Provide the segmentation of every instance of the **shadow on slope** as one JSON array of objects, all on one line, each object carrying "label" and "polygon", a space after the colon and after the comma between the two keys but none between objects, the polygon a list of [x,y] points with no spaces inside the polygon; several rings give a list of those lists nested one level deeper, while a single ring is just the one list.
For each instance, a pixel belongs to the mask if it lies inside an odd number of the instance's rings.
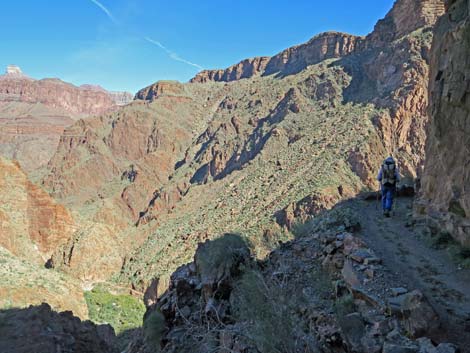
[{"label": "shadow on slope", "polygon": [[62,352],[85,353],[117,353],[116,340],[113,328],[108,325],[96,325],[90,321],[82,321],[69,311],[58,313],[52,310],[48,304],[43,303],[42,305],[25,308],[16,308],[0,310],[0,352],[9,353],[57,353]]},{"label": "shadow on slope", "polygon": [[[441,322],[423,287],[405,279],[415,268],[395,276],[387,258],[378,258],[375,253],[378,249],[368,243],[363,233],[370,230],[370,222],[379,222],[380,209],[362,198],[355,198],[338,203],[333,209],[323,212],[306,222],[297,224],[292,229],[294,240],[279,243],[265,260],[255,260],[243,236],[236,234],[225,234],[216,240],[200,243],[192,263],[182,266],[171,276],[169,288],[146,312],[143,329],[126,352],[130,353],[169,352],[203,352],[212,351],[253,352],[380,351],[400,347],[412,352],[436,349],[436,343],[455,338],[455,323]],[[411,198],[402,198],[394,219],[401,227],[407,218],[402,211],[407,209]],[[409,285],[404,294],[394,295],[392,289]],[[452,345],[442,343],[439,349],[446,347],[452,352],[456,352]],[[459,328],[462,339],[454,342],[464,342],[463,328]],[[376,201],[375,192],[367,196]]]}]

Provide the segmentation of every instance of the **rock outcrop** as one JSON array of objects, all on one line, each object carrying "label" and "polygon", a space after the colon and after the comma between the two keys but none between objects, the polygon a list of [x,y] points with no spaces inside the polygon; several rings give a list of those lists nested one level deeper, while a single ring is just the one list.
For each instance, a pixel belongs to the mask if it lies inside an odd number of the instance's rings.
[{"label": "rock outcrop", "polygon": [[307,43],[290,48],[278,54],[271,58],[266,68],[265,75],[277,73],[286,74],[291,74],[299,72],[309,65],[316,64],[324,60],[343,57],[354,52],[358,44],[362,41],[361,37],[343,33],[335,32],[328,32],[319,35],[313,38]]},{"label": "rock outcrop", "polygon": [[356,44],[361,41],[361,37],[337,32],[326,32],[313,38],[307,43],[289,48],[272,57],[258,57],[251,59],[247,59],[225,70],[207,70],[203,71],[194,77],[190,82],[197,83],[202,83],[211,81],[220,82],[227,82],[234,81],[259,75],[269,75],[277,73],[284,74],[292,74],[301,71],[309,65],[316,64],[326,59],[337,58],[350,54],[356,49]]},{"label": "rock outcrop", "polygon": [[1,324],[0,329],[0,352],[19,353],[28,352],[43,353],[62,352],[85,353],[115,353],[119,352],[116,346],[116,338],[113,329],[108,325],[96,325],[89,321],[81,321],[69,311],[60,313],[53,311],[49,305],[44,304],[23,309],[14,308],[0,311]]},{"label": "rock outcrop", "polygon": [[28,172],[33,172],[46,165],[56,150],[61,135],[66,127],[70,126],[75,120],[88,116],[116,110],[120,106],[130,103],[133,99],[132,94],[125,92],[108,92],[99,86],[85,85],[79,87],[54,79],[35,80],[24,75],[19,67],[11,65],[7,69],[6,74],[0,76],[0,155],[19,161],[23,169]]},{"label": "rock outcrop", "polygon": [[134,98],[133,94],[129,92],[109,91],[108,92],[108,93],[114,101],[116,105],[121,106],[127,105],[128,104],[132,102]]},{"label": "rock outcrop", "polygon": [[136,93],[135,98],[137,100],[153,101],[159,97],[166,95],[167,96],[184,96],[185,92],[184,85],[176,81],[160,81],[145,88],[144,88]]},{"label": "rock outcrop", "polygon": [[0,76],[0,79],[11,78],[26,78],[21,69],[21,68],[15,65],[8,65],[5,71],[5,75],[4,76]]},{"label": "rock outcrop", "polygon": [[6,74],[0,81],[0,101],[5,102],[14,102],[41,103],[51,107],[63,109],[72,114],[79,114],[94,115],[103,113],[112,110],[115,105],[114,101],[107,93],[86,89],[81,89],[58,79],[47,79],[37,80],[25,79],[21,77],[12,77]]},{"label": "rock outcrop", "polygon": [[102,86],[97,85],[84,84],[80,86],[80,88],[86,90],[90,90],[102,92],[107,94],[112,98],[114,102],[117,106],[121,106],[129,104],[133,100],[134,96],[129,92],[113,91],[109,91],[105,90]]},{"label": "rock outcrop", "polygon": [[75,224],[72,217],[66,208],[55,201],[43,190],[28,180],[28,178],[16,163],[8,161],[0,157],[0,197],[2,201],[0,205],[0,245],[19,257],[34,263],[42,265],[47,261],[55,250],[70,239],[75,230]]},{"label": "rock outcrop", "polygon": [[445,1],[441,0],[401,0],[396,2],[393,8],[384,19],[378,22],[373,32],[367,38],[372,42],[379,42],[384,44],[393,40],[398,39],[421,28],[431,26],[435,24],[439,17],[443,15],[445,11]]},{"label": "rock outcrop", "polygon": [[426,213],[438,226],[448,232],[463,245],[470,246],[470,193],[469,189],[470,177],[470,65],[469,59],[470,51],[470,2],[466,0],[452,1],[447,2],[448,12],[440,20],[436,27],[431,58],[430,91],[430,122],[428,130],[428,141],[426,149],[426,162],[422,179],[422,189],[421,202],[417,207],[418,213]]},{"label": "rock outcrop", "polygon": [[366,38],[338,32],[325,32],[313,38],[307,43],[289,48],[272,57],[259,57],[245,60],[224,70],[205,70],[196,75],[191,81],[200,83],[212,81],[219,82],[229,82],[258,75],[285,74],[293,74],[305,69],[308,65],[312,65],[324,60],[343,57],[353,53],[358,53],[368,49],[389,44],[393,41],[420,29],[434,25],[437,20],[445,11],[444,0],[399,0],[384,19],[378,22],[373,32]]},{"label": "rock outcrop", "polygon": [[[287,352],[305,351],[310,352],[365,352],[369,353],[392,352],[424,353],[441,352],[457,353],[458,349],[453,344],[439,342],[437,346],[425,336],[439,337],[439,318],[422,293],[401,288],[390,289],[382,262],[353,231],[361,228],[357,215],[348,212],[346,208],[338,208],[318,218],[309,231],[292,241],[283,243],[263,260],[258,262],[250,256],[250,250],[239,235],[225,234],[214,240],[199,244],[192,262],[177,269],[171,276],[168,290],[160,295],[156,302],[148,306],[142,331],[128,347],[125,353],[178,352],[205,352],[209,349],[234,352],[271,352],[281,349]],[[155,285],[148,288],[155,291]]]},{"label": "rock outcrop", "polygon": [[226,69],[216,70],[205,70],[197,74],[190,82],[197,83],[203,83],[213,81],[219,82],[221,81],[226,82],[238,80],[245,78],[248,78],[264,73],[267,65],[270,59],[269,57],[255,57],[257,58],[246,59],[237,64],[230,67]]}]

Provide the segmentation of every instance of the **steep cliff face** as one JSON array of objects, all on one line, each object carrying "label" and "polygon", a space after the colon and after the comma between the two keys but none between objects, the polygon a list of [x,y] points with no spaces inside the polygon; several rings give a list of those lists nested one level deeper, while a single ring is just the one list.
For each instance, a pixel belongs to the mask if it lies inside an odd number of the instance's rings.
[{"label": "steep cliff face", "polygon": [[0,205],[0,244],[15,255],[36,264],[43,265],[57,248],[65,243],[71,238],[75,228],[75,224],[69,212],[62,205],[58,204],[44,191],[29,181],[27,177],[17,164],[6,160],[0,157],[0,197],[2,201]]},{"label": "steep cliff face", "polygon": [[28,173],[37,170],[47,164],[54,152],[59,142],[60,136],[66,127],[73,124],[74,120],[72,115],[63,109],[53,108],[40,103],[6,102],[0,102],[0,155],[9,159],[18,161],[23,169]]},{"label": "steep cliff face", "polygon": [[0,75],[0,155],[19,161],[23,169],[27,172],[37,171],[49,161],[58,145],[60,137],[66,127],[70,126],[77,119],[88,116],[116,110],[118,106],[128,104],[133,98],[130,93],[122,92],[108,92],[99,86],[87,85],[77,87],[56,79],[34,80],[23,74],[20,68],[15,66],[9,66],[4,75]]},{"label": "steep cliff face", "polygon": [[260,75],[270,75],[275,73],[288,74],[299,72],[308,66],[315,64],[327,59],[342,57],[352,52],[356,49],[356,44],[361,41],[361,37],[337,32],[328,32],[319,35],[313,38],[307,43],[289,48],[272,57],[258,57],[251,59],[247,59],[235,65],[223,70],[207,70],[203,71],[194,77],[190,82],[197,83],[202,83],[211,81],[220,82],[228,82]]},{"label": "steep cliff face", "polygon": [[445,11],[444,0],[398,0],[395,4],[391,11],[387,15],[384,19],[378,22],[373,32],[367,37],[372,41],[386,43],[399,38],[420,28],[434,25],[439,17],[443,15]]},{"label": "steep cliff face", "polygon": [[[378,22],[373,32],[364,38],[336,32],[323,33],[313,38],[307,43],[290,48],[270,58],[261,58],[251,59],[263,63],[254,70],[244,61],[225,70],[203,71],[190,82],[229,81],[260,75],[268,76],[273,74],[286,75],[296,74],[309,66],[328,59],[341,58],[337,65],[343,67],[353,77],[345,92],[345,100],[355,102],[370,102],[385,111],[374,119],[387,154],[395,154],[402,162],[401,168],[409,177],[415,177],[423,162],[425,139],[425,126],[427,121],[429,53],[432,39],[432,27],[445,10],[443,0],[399,0],[384,19]],[[358,151],[351,154],[351,163],[357,172],[364,175],[364,170],[370,170],[371,165],[378,165],[380,158],[370,158],[372,154]],[[369,184],[374,181],[370,174],[364,180]]]},{"label": "steep cliff face", "polygon": [[304,44],[292,47],[278,54],[271,58],[266,68],[265,75],[275,74],[273,73],[291,74],[299,72],[309,65],[318,63],[324,60],[343,57],[355,51],[357,44],[361,42],[362,38],[360,37],[348,34],[335,32],[328,32],[319,35],[313,38],[308,42]]},{"label": "steep cliff face", "polygon": [[430,109],[431,119],[428,131],[428,141],[426,149],[426,162],[422,179],[422,198],[418,211],[426,213],[448,231],[461,243],[466,246],[470,246],[470,91],[470,2],[466,0],[448,1],[448,13],[440,19],[436,28],[431,61],[430,88]]},{"label": "steep cliff face", "polygon": [[164,95],[171,96],[184,96],[185,92],[184,85],[176,81],[160,81],[156,83],[144,88],[137,92],[135,96],[135,100],[142,100],[153,101],[159,97]]},{"label": "steep cliff face", "polygon": [[86,89],[81,89],[72,85],[56,79],[48,79],[36,80],[17,78],[12,78],[7,75],[0,81],[0,101],[8,102],[13,101],[32,103],[37,103],[39,102],[51,107],[62,108],[73,114],[101,114],[113,108],[115,104],[111,97],[107,93]]},{"label": "steep cliff face", "polygon": [[54,255],[54,266],[67,270],[85,281],[99,281],[107,278],[120,268],[130,252],[141,244],[147,233],[134,227],[140,216],[140,212],[145,209],[155,193],[168,181],[176,165],[184,157],[184,152],[198,133],[207,118],[204,114],[206,101],[195,97],[208,96],[208,90],[195,87],[187,89],[180,84],[162,82],[148,88],[144,95],[154,102],[135,102],[112,114],[80,120],[66,130],[55,155],[48,165],[49,170],[42,183],[56,198],[62,200],[80,215],[82,221],[80,230],[71,241]]},{"label": "steep cliff face", "polygon": [[255,57],[257,58],[246,59],[237,64],[230,67],[226,69],[214,70],[205,70],[196,75],[190,82],[197,83],[201,83],[213,81],[220,82],[222,81],[227,82],[255,76],[260,74],[264,72],[268,63],[270,59],[269,57]]}]

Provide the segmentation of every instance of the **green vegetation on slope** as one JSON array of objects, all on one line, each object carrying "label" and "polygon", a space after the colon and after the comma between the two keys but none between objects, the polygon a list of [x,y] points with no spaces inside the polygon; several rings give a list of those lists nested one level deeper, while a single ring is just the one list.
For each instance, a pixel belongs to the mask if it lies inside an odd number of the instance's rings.
[{"label": "green vegetation on slope", "polygon": [[[363,187],[360,178],[352,171],[350,160],[356,151],[368,151],[368,146],[378,139],[372,121],[383,112],[370,104],[342,103],[341,87],[345,86],[350,78],[341,68],[331,66],[327,63],[309,67],[297,75],[280,78],[265,77],[239,81],[225,86],[230,101],[237,102],[237,109],[220,109],[212,116],[210,137],[193,146],[187,154],[196,156],[176,170],[168,184],[175,183],[195,174],[204,162],[212,158],[209,152],[222,146],[227,153],[236,156],[242,155],[245,148],[254,153],[231,172],[220,179],[209,175],[207,183],[193,183],[170,212],[155,212],[158,222],[138,227],[140,231],[148,232],[149,236],[143,246],[137,249],[117,280],[124,282],[130,281],[137,285],[154,277],[165,278],[180,265],[190,261],[198,242],[214,238],[216,234],[233,233],[244,234],[251,244],[256,255],[261,259],[281,240],[285,241],[291,237],[278,223],[277,213],[302,200],[312,198],[312,208],[326,204],[333,204],[342,197],[338,191],[340,185],[345,195],[352,194]],[[234,115],[241,121],[240,134],[224,127]],[[249,120],[255,117],[265,121],[252,130]],[[207,156],[198,159],[202,153]]]},{"label": "green vegetation on slope", "polygon": [[104,288],[97,287],[92,290],[84,293],[89,312],[90,319],[96,323],[102,324],[107,323],[111,325],[115,330],[116,334],[120,334],[127,330],[136,328],[142,326],[142,318],[145,311],[145,307],[141,300],[132,296],[120,294],[117,295],[107,292]]}]

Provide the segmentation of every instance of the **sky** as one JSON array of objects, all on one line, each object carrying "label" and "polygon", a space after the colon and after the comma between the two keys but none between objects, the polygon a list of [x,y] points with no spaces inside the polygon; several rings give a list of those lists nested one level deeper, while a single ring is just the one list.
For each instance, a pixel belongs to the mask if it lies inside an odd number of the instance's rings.
[{"label": "sky", "polygon": [[225,68],[246,58],[257,56],[271,56],[291,46],[305,42],[318,33],[331,30],[363,35],[370,33],[378,19],[383,18],[393,5],[394,0],[291,0],[287,1],[273,0],[101,0],[0,0],[0,72],[9,64],[19,65],[25,74],[33,78],[56,77],[74,84],[98,84],[109,90],[126,90],[134,93],[138,90],[159,80],[172,80],[187,81],[203,69]]}]

